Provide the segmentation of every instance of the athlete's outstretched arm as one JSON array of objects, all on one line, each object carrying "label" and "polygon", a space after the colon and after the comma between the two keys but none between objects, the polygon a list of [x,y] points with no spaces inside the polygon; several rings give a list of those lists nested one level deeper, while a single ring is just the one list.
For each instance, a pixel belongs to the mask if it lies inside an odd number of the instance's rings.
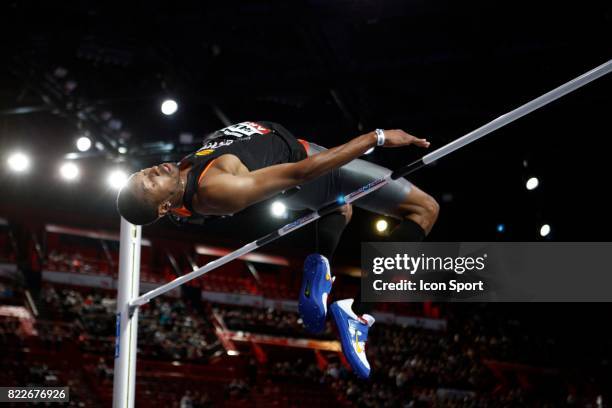
[{"label": "athlete's outstretched arm", "polygon": [[[287,163],[266,167],[249,173],[245,175],[236,175],[229,173],[220,173],[210,177],[198,193],[198,202],[205,203],[206,207],[214,209],[216,213],[235,213],[251,205],[271,197],[281,192],[314,179],[357,158],[376,145],[377,137],[374,131],[355,138],[344,144],[308,157],[296,163]],[[415,144],[421,147],[428,147],[430,143],[423,139],[419,139],[400,130],[385,130],[385,147],[397,147]]]}]

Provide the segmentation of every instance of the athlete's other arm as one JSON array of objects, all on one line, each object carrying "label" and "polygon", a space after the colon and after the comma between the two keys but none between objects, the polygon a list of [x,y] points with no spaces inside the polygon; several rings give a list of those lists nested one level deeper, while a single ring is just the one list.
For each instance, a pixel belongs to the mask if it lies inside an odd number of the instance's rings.
[{"label": "athlete's other arm", "polygon": [[[204,213],[225,214],[232,214],[258,202],[262,201],[286,190],[314,179],[361,156],[368,150],[376,145],[377,138],[375,131],[357,137],[346,143],[322,152],[295,163],[286,163],[267,167],[244,174],[233,174],[230,166],[223,171],[222,167],[208,176],[197,194],[197,202],[196,209],[205,210]],[[385,147],[398,147],[413,144],[422,147],[428,147],[430,143],[423,139],[419,139],[400,130],[385,130]]]}]

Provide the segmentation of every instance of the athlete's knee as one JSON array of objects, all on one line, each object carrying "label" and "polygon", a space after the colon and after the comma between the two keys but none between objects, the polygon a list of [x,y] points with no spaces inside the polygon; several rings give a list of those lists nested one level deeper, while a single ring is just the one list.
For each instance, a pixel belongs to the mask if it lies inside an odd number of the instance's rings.
[{"label": "athlete's knee", "polygon": [[402,207],[404,218],[410,219],[418,224],[428,233],[436,222],[440,211],[440,206],[436,200],[430,195],[415,187],[414,190],[409,193]]},{"label": "athlete's knee", "polygon": [[423,199],[421,204],[425,216],[428,220],[431,225],[435,223],[439,215],[440,210],[440,206],[438,202],[430,195],[426,194],[424,199]]}]

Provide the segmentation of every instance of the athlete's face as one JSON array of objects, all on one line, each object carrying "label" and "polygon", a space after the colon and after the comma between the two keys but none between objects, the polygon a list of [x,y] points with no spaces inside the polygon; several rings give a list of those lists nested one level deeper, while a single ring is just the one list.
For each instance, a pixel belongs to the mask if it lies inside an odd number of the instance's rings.
[{"label": "athlete's face", "polygon": [[143,198],[152,202],[159,206],[164,204],[172,199],[178,193],[180,186],[180,178],[178,166],[174,163],[162,163],[162,164],[144,169],[134,175],[132,181]]}]

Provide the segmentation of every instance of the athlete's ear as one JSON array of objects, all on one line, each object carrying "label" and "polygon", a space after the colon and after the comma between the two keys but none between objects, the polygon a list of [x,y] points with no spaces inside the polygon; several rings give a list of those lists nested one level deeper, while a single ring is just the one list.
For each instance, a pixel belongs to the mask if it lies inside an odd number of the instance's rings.
[{"label": "athlete's ear", "polygon": [[169,211],[172,205],[170,201],[166,201],[159,205],[158,209],[158,213],[160,217],[162,217],[166,215]]}]

